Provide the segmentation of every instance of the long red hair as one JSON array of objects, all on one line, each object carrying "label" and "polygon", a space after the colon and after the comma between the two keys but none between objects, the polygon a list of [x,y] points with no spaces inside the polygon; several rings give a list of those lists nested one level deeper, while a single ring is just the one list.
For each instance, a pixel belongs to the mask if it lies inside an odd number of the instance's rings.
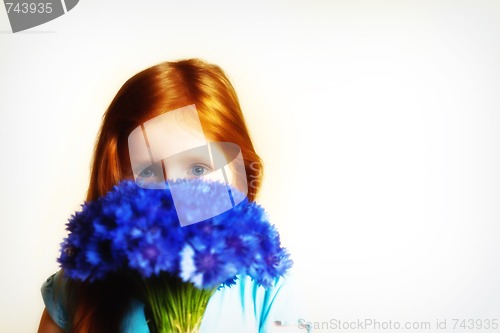
[{"label": "long red hair", "polygon": [[[161,114],[188,105],[195,104],[205,134],[210,141],[235,143],[240,147],[244,161],[247,178],[248,198],[254,200],[258,192],[262,178],[262,161],[255,151],[234,88],[221,68],[198,59],[189,59],[173,62],[164,62],[141,71],[126,81],[112,101],[104,115],[95,146],[91,169],[90,181],[86,199],[91,201],[106,193],[121,180],[132,177],[131,167],[127,147],[128,136],[132,130],[144,122]],[[123,287],[113,281],[113,287],[106,283],[93,285],[72,281],[68,286],[74,307],[70,309],[72,320],[72,332],[81,333],[118,332],[120,319],[126,309],[124,300],[119,300]]]},{"label": "long red hair", "polygon": [[87,200],[94,200],[108,191],[121,180],[131,176],[130,164],[127,145],[127,138],[131,131],[145,121],[163,113],[195,103],[205,135],[212,141],[235,143],[241,148],[249,186],[248,196],[251,201],[257,194],[262,176],[261,160],[254,150],[235,90],[222,69],[215,65],[204,62],[198,59],[190,59],[176,62],[165,62],[149,68],[130,78],[120,89],[104,115],[102,124],[96,144],[87,196]]}]

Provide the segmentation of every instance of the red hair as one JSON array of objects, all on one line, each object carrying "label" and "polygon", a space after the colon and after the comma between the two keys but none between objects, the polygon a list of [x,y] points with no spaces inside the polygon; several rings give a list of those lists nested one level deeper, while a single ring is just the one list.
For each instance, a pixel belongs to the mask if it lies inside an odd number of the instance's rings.
[{"label": "red hair", "polygon": [[160,114],[192,104],[196,106],[205,135],[212,141],[236,143],[241,149],[246,169],[249,200],[255,200],[262,177],[261,160],[254,150],[235,90],[225,74],[218,66],[194,59],[175,62],[165,62],[149,68],[135,75],[124,84],[111,103],[103,118],[103,122],[96,143],[87,200],[94,200],[108,191],[121,180],[131,177],[130,163],[127,144],[127,138],[131,131],[144,122]]},{"label": "red hair", "polygon": [[[106,193],[121,180],[132,177],[127,143],[130,132],[142,123],[163,113],[195,103],[205,136],[211,141],[235,143],[240,147],[244,161],[247,178],[248,198],[254,200],[258,192],[262,178],[262,161],[255,151],[234,88],[221,68],[197,59],[190,59],[174,62],[164,62],[141,71],[126,81],[112,101],[104,115],[95,146],[86,201],[91,201]],[[118,332],[119,322],[125,311],[123,299],[119,304],[110,305],[107,299],[111,298],[118,303],[117,298],[124,297],[117,288],[110,288],[110,283],[93,285],[71,281],[68,294],[75,293],[77,302],[72,302],[75,308],[71,309],[73,326],[72,333]]]}]

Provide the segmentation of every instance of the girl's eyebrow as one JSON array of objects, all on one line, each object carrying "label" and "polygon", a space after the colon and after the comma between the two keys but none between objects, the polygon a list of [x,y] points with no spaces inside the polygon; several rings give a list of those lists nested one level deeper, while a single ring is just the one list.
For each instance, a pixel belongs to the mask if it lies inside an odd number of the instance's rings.
[{"label": "girl's eyebrow", "polygon": [[161,161],[151,163],[151,161],[147,160],[149,161],[146,161],[139,163],[136,164],[136,170],[138,170],[142,171],[150,167],[157,167],[161,165]]},{"label": "girl's eyebrow", "polygon": [[201,163],[206,164],[213,168],[213,164],[208,149],[198,149],[199,147],[194,149],[188,150],[169,157],[165,159],[170,161],[173,163],[178,163],[185,164],[198,162]]},{"label": "girl's eyebrow", "polygon": [[200,163],[208,166],[212,168],[214,168],[209,157],[210,156],[202,156],[184,155],[186,156],[180,156],[178,160],[174,161],[178,163],[187,164]]}]

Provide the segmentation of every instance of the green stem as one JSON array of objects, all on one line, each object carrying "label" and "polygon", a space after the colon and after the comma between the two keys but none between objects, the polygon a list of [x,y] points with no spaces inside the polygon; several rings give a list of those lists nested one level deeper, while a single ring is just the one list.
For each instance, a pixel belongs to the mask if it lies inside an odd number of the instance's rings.
[{"label": "green stem", "polygon": [[180,278],[174,277],[166,273],[163,273],[158,276],[154,276],[145,280],[143,284],[146,298],[146,302],[152,317],[152,333],[194,333],[198,332],[204,314],[209,301],[217,288],[209,289],[200,289],[188,282],[183,282]]}]

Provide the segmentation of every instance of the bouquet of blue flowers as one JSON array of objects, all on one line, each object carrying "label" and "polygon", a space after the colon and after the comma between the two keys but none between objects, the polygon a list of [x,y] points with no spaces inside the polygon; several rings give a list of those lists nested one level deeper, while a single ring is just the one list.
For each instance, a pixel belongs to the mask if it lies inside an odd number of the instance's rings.
[{"label": "bouquet of blue flowers", "polygon": [[[151,313],[150,327],[157,332],[197,332],[210,298],[217,289],[235,284],[239,276],[249,276],[259,285],[269,289],[278,277],[283,276],[292,264],[287,251],[281,246],[279,234],[274,226],[270,224],[265,210],[257,204],[245,199],[230,209],[197,223],[181,226],[169,186],[164,190],[143,189],[131,181],[122,181],[108,193],[95,201],[83,203],[81,211],[71,216],[67,225],[69,234],[61,245],[61,253],[58,261],[69,278],[91,282],[102,279],[111,274],[122,274],[135,277],[143,290],[146,307]],[[188,186],[183,186],[175,192],[176,197],[199,212],[204,210],[219,211],[221,193],[228,190],[226,184],[191,179]]]}]

